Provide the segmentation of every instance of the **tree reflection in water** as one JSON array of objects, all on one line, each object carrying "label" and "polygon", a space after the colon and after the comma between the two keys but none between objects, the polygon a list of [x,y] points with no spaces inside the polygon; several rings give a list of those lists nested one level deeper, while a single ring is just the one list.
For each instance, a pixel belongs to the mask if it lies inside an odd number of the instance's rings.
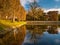
[{"label": "tree reflection in water", "polygon": [[[4,34],[3,38],[0,38],[0,45],[22,45],[23,42],[24,41],[25,35],[26,34],[26,27],[24,26],[15,29],[15,30],[12,29],[11,30],[10,32],[8,31],[8,33],[6,34],[6,33]],[[3,34],[3,31],[2,34],[0,36]],[[10,30],[10,29],[9,30]],[[6,35],[5,35],[6,34]]]},{"label": "tree reflection in water", "polygon": [[[21,45],[24,40],[26,34],[26,26],[23,26],[19,28],[16,28],[15,33],[14,33],[14,31],[11,31],[7,33],[5,36],[3,36],[3,38],[0,38],[0,45]],[[36,26],[27,26],[27,28],[29,30],[29,32],[27,32],[31,34],[31,37],[30,40],[31,42],[34,43],[34,45],[37,45],[37,44],[39,40],[38,40],[38,36],[42,36],[44,32],[48,32],[49,34],[58,34],[57,26],[50,26],[49,29],[48,26],[44,26],[44,25],[43,26],[40,25],[39,27],[37,24]],[[10,30],[10,29],[9,30]],[[47,30],[46,29],[47,29]],[[15,33],[16,33],[16,34]],[[15,35],[14,34],[15,34]],[[40,38],[40,37],[39,37]]]},{"label": "tree reflection in water", "polygon": [[51,26],[50,26],[47,31],[49,34],[58,34],[57,26],[53,26],[55,25]]},{"label": "tree reflection in water", "polygon": [[42,25],[44,26],[37,26],[39,25],[33,26],[29,25],[31,26],[27,26],[27,28],[29,31],[30,34],[31,32],[31,36],[30,40],[35,44],[33,45],[37,45],[38,41],[39,41],[37,35],[41,36],[42,35],[44,34],[42,33],[47,31],[49,34],[58,34],[57,26],[54,25],[49,27],[48,29],[48,26]]}]

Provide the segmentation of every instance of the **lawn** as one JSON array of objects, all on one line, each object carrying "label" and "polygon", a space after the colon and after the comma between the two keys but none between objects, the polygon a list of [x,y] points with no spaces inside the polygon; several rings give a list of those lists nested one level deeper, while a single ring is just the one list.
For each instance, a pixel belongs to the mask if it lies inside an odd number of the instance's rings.
[{"label": "lawn", "polygon": [[[9,27],[16,28],[14,27],[19,27],[26,24],[26,22],[24,21],[18,22],[14,21],[16,22],[12,22],[9,20],[0,20],[0,24],[2,24]],[[0,28],[1,30],[1,25]],[[2,28],[3,28],[3,27],[2,26]]]}]

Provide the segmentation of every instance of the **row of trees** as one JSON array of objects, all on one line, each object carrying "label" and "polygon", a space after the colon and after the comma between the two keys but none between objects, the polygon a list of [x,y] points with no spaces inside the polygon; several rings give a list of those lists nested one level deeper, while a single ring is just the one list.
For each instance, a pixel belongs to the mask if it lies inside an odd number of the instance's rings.
[{"label": "row of trees", "polygon": [[[59,17],[58,15],[60,15],[58,14],[58,11],[50,11],[50,12],[48,12],[47,14],[46,13],[44,13],[44,10],[42,8],[40,8],[40,5],[36,2],[36,0],[34,0],[34,2],[31,3],[29,3],[29,5],[30,7],[28,11],[26,20],[29,20],[29,21],[46,21],[49,20],[50,21],[51,20],[52,21],[53,20],[53,21],[56,21],[57,19],[58,18],[59,21],[59,18],[58,17]],[[49,17],[51,17],[49,18]],[[52,17],[54,17],[52,18]],[[55,18],[53,19],[53,18]],[[50,15],[50,16],[49,16]]]}]

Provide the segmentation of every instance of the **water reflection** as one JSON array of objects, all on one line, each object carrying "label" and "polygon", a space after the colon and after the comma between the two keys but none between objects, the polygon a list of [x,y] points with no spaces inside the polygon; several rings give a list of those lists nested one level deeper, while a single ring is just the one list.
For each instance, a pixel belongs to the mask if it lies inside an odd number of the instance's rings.
[{"label": "water reflection", "polygon": [[26,31],[26,27],[24,26],[20,26],[22,27],[16,28],[14,29],[10,28],[6,30],[0,31],[1,32],[0,35],[0,45],[22,45],[23,42],[25,37]]},{"label": "water reflection", "polygon": [[[32,26],[22,26],[22,27],[17,28],[14,30],[10,28],[10,29],[7,29],[10,30],[10,32],[7,31],[7,33],[5,31],[7,30],[1,32],[5,32],[5,35],[3,34],[3,36],[0,35],[0,45],[21,45],[21,44],[23,45],[60,45],[60,28],[57,25],[47,26],[46,25],[36,25],[36,26],[34,26],[32,25]],[[1,37],[3,37],[1,38]],[[13,31],[12,30],[13,30]],[[27,33],[26,32],[27,32]],[[1,34],[1,33],[0,34]],[[25,39],[25,40],[24,40]],[[23,41],[24,41],[24,42]],[[23,44],[22,44],[23,43]]]},{"label": "water reflection", "polygon": [[51,26],[27,26],[27,32],[24,43],[23,45],[60,45],[60,33],[59,32],[60,28],[58,31],[58,26],[53,26],[55,25]]}]

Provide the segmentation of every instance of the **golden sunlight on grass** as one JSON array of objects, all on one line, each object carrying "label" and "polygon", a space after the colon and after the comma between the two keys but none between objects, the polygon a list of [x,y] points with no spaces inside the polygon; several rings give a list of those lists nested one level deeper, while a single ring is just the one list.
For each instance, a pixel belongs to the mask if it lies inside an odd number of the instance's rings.
[{"label": "golden sunlight on grass", "polygon": [[17,27],[19,27],[26,24],[26,22],[24,21],[18,22],[14,21],[16,22],[12,22],[8,20],[0,20],[0,24],[6,25],[6,26],[14,28]]}]

